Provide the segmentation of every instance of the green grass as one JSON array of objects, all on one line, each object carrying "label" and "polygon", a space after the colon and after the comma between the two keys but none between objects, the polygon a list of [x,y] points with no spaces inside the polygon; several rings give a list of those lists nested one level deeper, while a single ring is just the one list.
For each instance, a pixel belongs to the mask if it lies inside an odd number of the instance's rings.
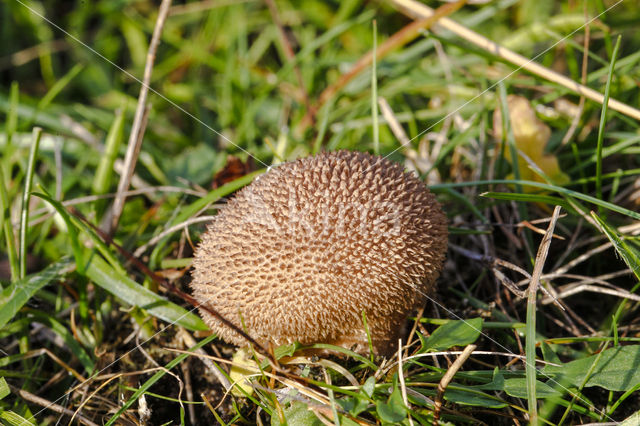
[{"label": "green grass", "polygon": [[[386,53],[388,38],[413,22],[385,1],[275,1],[294,55],[292,59],[265,2],[176,2],[164,26],[150,82],[148,121],[129,196],[113,235],[105,235],[133,121],[146,55],[158,13],[156,3],[145,0],[64,2],[8,0],[0,6],[0,425],[68,423],[73,415],[83,424],[323,424],[432,424],[525,424],[535,415],[538,424],[571,424],[625,421],[640,408],[640,303],[639,174],[638,120],[587,99],[574,134],[561,145],[575,115],[580,96],[542,77],[514,69],[509,63],[447,31],[428,31]],[[206,334],[206,327],[188,302],[191,257],[206,224],[200,221],[161,236],[167,229],[216,212],[216,206],[279,161],[340,149],[375,152],[415,168],[440,199],[450,220],[450,249],[437,291],[420,316],[408,320],[408,329],[416,329],[401,356],[384,361],[335,347],[342,357],[305,358],[297,344],[275,349],[279,370],[255,353],[253,390],[226,393],[234,348]],[[464,26],[579,83],[585,31],[583,2],[504,0],[464,6],[449,17]],[[631,106],[639,106],[640,36],[635,29],[640,13],[632,2],[613,3],[596,0],[584,2],[589,18],[605,12],[591,25],[586,80],[588,87]],[[509,95],[526,97],[551,133],[544,153],[554,155],[569,182],[561,185],[539,158],[510,164],[523,148],[516,139],[518,118],[494,122],[496,110],[505,117]],[[541,288],[528,301],[507,288],[526,289],[535,268],[535,256],[555,204],[563,209],[543,269],[540,284],[557,295],[564,309],[552,303]],[[386,100],[411,143],[403,148],[377,110],[379,97]],[[438,385],[462,350],[472,344],[478,346],[452,378],[440,401]],[[374,47],[378,63],[365,68],[344,85],[337,82]],[[234,157],[248,168],[227,181],[214,178]],[[129,255],[150,242],[136,261]],[[426,1],[434,9],[446,3]]]}]

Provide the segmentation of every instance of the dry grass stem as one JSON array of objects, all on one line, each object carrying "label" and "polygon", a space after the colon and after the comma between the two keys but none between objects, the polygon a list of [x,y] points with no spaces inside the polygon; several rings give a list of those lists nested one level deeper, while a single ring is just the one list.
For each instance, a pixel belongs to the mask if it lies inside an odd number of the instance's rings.
[{"label": "dry grass stem", "polygon": [[[535,75],[560,85],[578,94],[601,104],[604,102],[604,95],[590,88],[576,82],[567,77],[545,67],[492,41],[481,35],[448,18],[444,17],[438,21],[437,25],[452,32],[462,38],[514,65]],[[387,0],[390,4],[412,18],[423,20],[435,14],[434,10],[429,7],[414,0]],[[608,106],[612,109],[640,121],[640,110],[623,103],[610,97]]]},{"label": "dry grass stem", "polygon": [[[587,291],[602,294],[606,294],[615,296],[619,298],[633,300],[640,303],[640,296],[623,289],[614,289],[586,284],[580,284],[578,285],[572,285],[569,289],[558,291],[557,298],[560,299],[564,298]],[[545,304],[550,303],[548,299],[543,299],[540,303]]]},{"label": "dry grass stem", "polygon": [[217,216],[201,216],[199,217],[193,217],[183,222],[170,227],[166,229],[151,239],[146,243],[138,248],[133,255],[136,257],[140,257],[149,247],[154,245],[167,236],[177,231],[197,223],[208,222],[214,220]]},{"label": "dry grass stem", "polygon": [[525,367],[527,386],[529,421],[534,425],[538,424],[536,389],[535,349],[536,335],[536,310],[537,288],[545,289],[540,284],[540,278],[548,253],[551,242],[554,229],[561,210],[560,206],[555,206],[552,217],[545,235],[540,243],[536,257],[533,271],[528,289],[527,306],[526,347],[525,351],[527,356]]},{"label": "dry grass stem", "polygon": [[402,358],[403,357],[402,352],[402,340],[398,338],[398,349],[397,353],[398,365],[398,371],[399,383],[401,391],[403,402],[408,411],[408,420],[410,425],[413,426],[413,420],[410,414],[410,408],[407,396],[407,388],[405,383],[403,367]]},{"label": "dry grass stem", "polygon": [[378,103],[383,117],[386,121],[389,127],[396,138],[400,142],[401,146],[408,149],[408,145],[410,141],[405,132],[401,124],[399,123],[386,99],[382,97],[378,97]]},{"label": "dry grass stem", "polygon": [[157,50],[164,25],[166,21],[171,3],[171,0],[163,0],[160,7],[154,30],[147,54],[145,68],[133,124],[129,139],[123,168],[116,195],[111,211],[111,221],[109,226],[108,233],[111,234],[117,227],[124,204],[125,199],[124,193],[129,187],[140,149],[144,131],[144,126],[146,122],[147,96],[148,98],[149,86]]},{"label": "dry grass stem", "polygon": [[476,345],[471,344],[466,347],[450,367],[442,378],[438,385],[436,398],[434,402],[433,423],[436,426],[438,425],[438,422],[442,408],[442,402],[445,391],[450,382],[454,376],[477,347]]}]

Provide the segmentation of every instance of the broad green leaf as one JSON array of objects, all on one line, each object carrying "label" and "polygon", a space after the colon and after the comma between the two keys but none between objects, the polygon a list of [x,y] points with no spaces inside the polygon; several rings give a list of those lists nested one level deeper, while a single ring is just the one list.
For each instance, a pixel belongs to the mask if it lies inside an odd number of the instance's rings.
[{"label": "broad green leaf", "polygon": [[[288,407],[284,407],[283,410],[286,422],[284,424],[306,426],[321,426],[323,425],[322,421],[318,419],[316,415],[310,410],[308,405],[299,401],[292,401]],[[274,413],[271,418],[271,426],[279,426],[284,425],[280,421],[277,414]]]},{"label": "broad green leaf", "polygon": [[502,371],[498,367],[494,367],[492,382],[481,385],[476,386],[477,389],[489,390],[504,391],[505,384],[505,379]]},{"label": "broad green leaf", "polygon": [[35,426],[35,424],[14,412],[12,411],[0,411],[0,418],[1,422],[0,423],[5,424],[9,426]]},{"label": "broad green leaf", "polygon": [[357,416],[368,408],[370,401],[369,399],[362,395],[359,395],[355,397],[347,397],[335,400],[336,402],[344,411],[349,412],[352,416]]},{"label": "broad green leaf", "polygon": [[469,388],[468,392],[461,389],[447,389],[445,393],[444,398],[448,401],[463,405],[475,406],[498,409],[508,406],[508,403],[477,390]]},{"label": "broad green leaf", "polygon": [[551,346],[544,341],[542,341],[541,344],[541,348],[543,356],[543,359],[548,362],[559,364],[562,364],[562,362],[556,353],[552,350]]},{"label": "broad green leaf", "polygon": [[620,426],[639,426],[640,424],[640,411],[637,411],[628,417],[621,423],[620,422]]},{"label": "broad green leaf", "polygon": [[278,347],[274,350],[274,356],[278,359],[279,359],[286,356],[291,356],[299,349],[301,345],[297,342],[293,342],[295,343],[282,345]]},{"label": "broad green leaf", "polygon": [[479,336],[482,330],[483,322],[483,318],[476,318],[468,320],[461,320],[451,321],[437,328],[427,340],[426,345],[420,350],[438,351],[445,350],[455,346],[465,346],[474,342]]},{"label": "broad green leaf", "polygon": [[213,164],[220,163],[219,159],[220,155],[215,150],[204,143],[201,143],[193,147],[190,147],[184,150],[178,155],[173,157],[166,163],[165,172],[172,183],[179,182],[179,179],[187,179],[188,181],[203,185],[209,180],[211,180],[211,170]]},{"label": "broad green leaf", "polygon": [[[627,391],[640,383],[640,345],[630,345],[611,348],[604,351],[589,377],[584,387],[599,386],[611,391]],[[558,366],[547,365],[543,370],[544,374],[554,376],[554,380],[566,385],[578,387],[584,382],[585,376],[590,370],[598,354],[580,359]]]},{"label": "broad green leaf", "polygon": [[376,401],[376,410],[381,419],[385,422],[394,423],[394,424],[400,422],[406,418],[407,410],[402,399],[399,387],[397,385],[391,394],[387,402],[380,400]]},{"label": "broad green leaf", "polygon": [[345,397],[337,400],[336,401],[342,408],[353,416],[357,416],[368,408],[375,389],[375,378],[370,375],[360,389],[357,395]]},{"label": "broad green leaf", "polygon": [[115,296],[129,304],[137,306],[145,310],[164,321],[181,326],[192,331],[205,331],[209,329],[199,317],[191,311],[188,311],[153,292],[137,283],[128,277],[121,274],[94,252],[86,267],[86,275],[96,284]]},{"label": "broad green leaf", "polygon": [[[504,385],[505,385],[504,389],[507,394],[514,397],[523,398],[528,398],[526,379],[524,378],[514,378],[505,380]],[[550,386],[543,382],[536,380],[536,397],[540,399],[541,398],[558,397],[562,395],[561,393],[555,390]]]},{"label": "broad green leaf", "polygon": [[0,400],[1,400],[10,394],[10,390],[8,385],[4,377],[0,377]]},{"label": "broad green leaf", "polygon": [[373,395],[375,389],[375,385],[376,381],[375,382],[375,377],[371,376],[365,381],[365,382],[362,387],[362,389],[367,396],[371,398]]},{"label": "broad green leaf", "polygon": [[343,354],[350,358],[352,358],[366,365],[373,370],[377,371],[379,367],[368,359],[350,350],[342,347],[324,343],[317,343],[303,347],[306,349],[321,349]]},{"label": "broad green leaf", "polygon": [[66,258],[52,264],[43,270],[16,282],[3,289],[0,295],[0,328],[6,325],[27,302],[36,292],[54,280],[67,274],[75,268],[75,264],[70,259]]}]

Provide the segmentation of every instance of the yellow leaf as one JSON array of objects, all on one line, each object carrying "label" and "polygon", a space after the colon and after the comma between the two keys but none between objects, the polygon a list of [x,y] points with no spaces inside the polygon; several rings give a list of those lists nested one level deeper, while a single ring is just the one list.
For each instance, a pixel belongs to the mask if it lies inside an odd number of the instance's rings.
[{"label": "yellow leaf", "polygon": [[229,373],[233,386],[231,393],[235,396],[244,397],[248,395],[252,395],[254,390],[251,384],[251,377],[255,376],[260,374],[259,366],[251,357],[247,348],[241,348],[232,356],[232,366]]},{"label": "yellow leaf", "polygon": [[[569,177],[561,171],[556,157],[550,154],[546,154],[544,151],[551,134],[550,128],[536,116],[535,112],[526,98],[510,94],[507,98],[507,105],[509,112],[511,126],[517,150],[524,154],[555,184],[561,185],[569,182]],[[517,162],[521,180],[545,182],[544,178],[535,173],[529,166],[528,162],[522,155],[518,155]],[[494,112],[493,121],[495,138],[501,143],[505,139],[502,134],[502,117],[499,107]],[[509,147],[505,147],[504,151],[506,159],[513,165],[513,161]],[[525,188],[525,190],[535,190],[535,188]]]}]

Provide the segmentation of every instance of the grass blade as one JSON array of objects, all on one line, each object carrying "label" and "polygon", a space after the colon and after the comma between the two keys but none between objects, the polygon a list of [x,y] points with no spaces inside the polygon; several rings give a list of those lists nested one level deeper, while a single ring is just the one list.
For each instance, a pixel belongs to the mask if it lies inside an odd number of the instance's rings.
[{"label": "grass blade", "polygon": [[55,279],[63,276],[74,270],[74,265],[69,258],[65,258],[52,264],[45,269],[28,277],[26,277],[12,284],[3,290],[0,294],[0,329],[6,325],[38,290],[45,286]]},{"label": "grass blade", "polygon": [[11,84],[10,95],[10,101],[8,105],[7,117],[6,124],[7,147],[11,146],[11,142],[13,135],[17,130],[18,118],[19,90],[19,84],[15,81]]},{"label": "grass blade", "polygon": [[[591,212],[591,216],[598,224],[603,232],[611,242],[616,251],[639,281],[629,290],[632,293],[636,292],[640,286],[640,256],[638,256],[637,252],[627,245],[626,241],[619,236],[606,222],[593,212]],[[612,326],[616,332],[616,327],[623,313],[624,308],[628,301],[628,299],[624,299],[619,302],[612,319]]]},{"label": "grass blade", "polygon": [[0,162],[0,220],[2,224],[4,234],[6,243],[6,248],[12,282],[19,280],[20,270],[19,261],[16,248],[11,220],[10,207],[5,179],[4,170]]},{"label": "grass blade", "polygon": [[564,199],[557,197],[539,194],[523,193],[492,192],[491,192],[486,192],[479,195],[483,197],[491,198],[499,200],[514,201],[529,203],[539,203],[551,205],[560,205],[564,210],[573,211],[573,208]]},{"label": "grass blade", "polygon": [[602,155],[604,134],[608,109],[611,82],[612,80],[615,64],[621,40],[621,36],[618,36],[612,55],[607,81],[605,88],[604,99],[602,105],[602,109],[598,133],[596,157],[596,194],[597,198],[602,199]]},{"label": "grass blade", "polygon": [[38,103],[35,111],[36,115],[38,111],[45,110],[62,90],[84,69],[84,65],[79,63],[78,63],[62,77],[58,79],[48,92],[44,95]]},{"label": "grass blade", "polygon": [[72,223],[69,215],[60,202],[57,201],[50,197],[50,195],[46,193],[34,193],[33,195],[38,197],[50,203],[58,212],[64,221],[71,241],[72,249],[76,264],[77,269],[80,274],[84,274],[85,263],[83,259],[83,250],[80,244],[76,228]]},{"label": "grass blade", "polygon": [[78,359],[83,366],[87,374],[93,373],[95,369],[95,365],[92,359],[78,341],[72,331],[70,331],[68,327],[51,316],[43,312],[31,310],[28,315],[32,317],[34,322],[38,322],[45,325],[62,339],[65,345]]},{"label": "grass blade", "polygon": [[[62,216],[69,230],[79,272],[94,281],[94,283],[125,302],[139,307],[146,310],[151,314],[165,321],[177,324],[192,331],[205,331],[209,329],[197,315],[173,303],[127,277],[123,269],[101,239],[85,224],[74,217],[71,217],[61,204],[44,194],[34,194],[49,202]],[[76,226],[85,231],[103,254],[109,259],[109,264],[95,253],[90,256],[86,253],[82,253],[78,240]],[[89,259],[86,265],[84,259]]]},{"label": "grass blade", "polygon": [[[106,138],[105,145],[105,151],[101,158],[97,168],[92,186],[92,193],[99,195],[107,193],[111,185],[113,172],[113,166],[118,155],[123,138],[124,130],[124,118],[125,112],[123,108],[116,112],[115,118]],[[102,200],[96,204],[96,210],[101,214],[107,201]]]},{"label": "grass blade", "polygon": [[23,193],[21,214],[20,229],[20,238],[19,245],[20,251],[19,276],[22,280],[26,275],[26,261],[27,255],[26,244],[28,224],[29,206],[35,166],[35,161],[41,137],[42,129],[36,126],[33,130],[32,142],[27,167],[25,181],[25,185]]},{"label": "grass blade", "polygon": [[640,213],[624,208],[612,203],[572,190],[563,187],[532,181],[518,181],[506,179],[497,179],[493,180],[487,180],[457,183],[439,184],[430,186],[430,190],[441,191],[447,188],[490,185],[495,184],[519,184],[523,186],[529,186],[552,192],[556,192],[561,194],[567,196],[582,200],[628,216],[640,221]]},{"label": "grass blade", "polygon": [[210,330],[196,314],[181,307],[162,297],[118,272],[98,255],[94,254],[90,259],[86,267],[86,276],[99,286],[128,304],[137,306],[164,321],[181,326],[192,331],[205,331]]}]

